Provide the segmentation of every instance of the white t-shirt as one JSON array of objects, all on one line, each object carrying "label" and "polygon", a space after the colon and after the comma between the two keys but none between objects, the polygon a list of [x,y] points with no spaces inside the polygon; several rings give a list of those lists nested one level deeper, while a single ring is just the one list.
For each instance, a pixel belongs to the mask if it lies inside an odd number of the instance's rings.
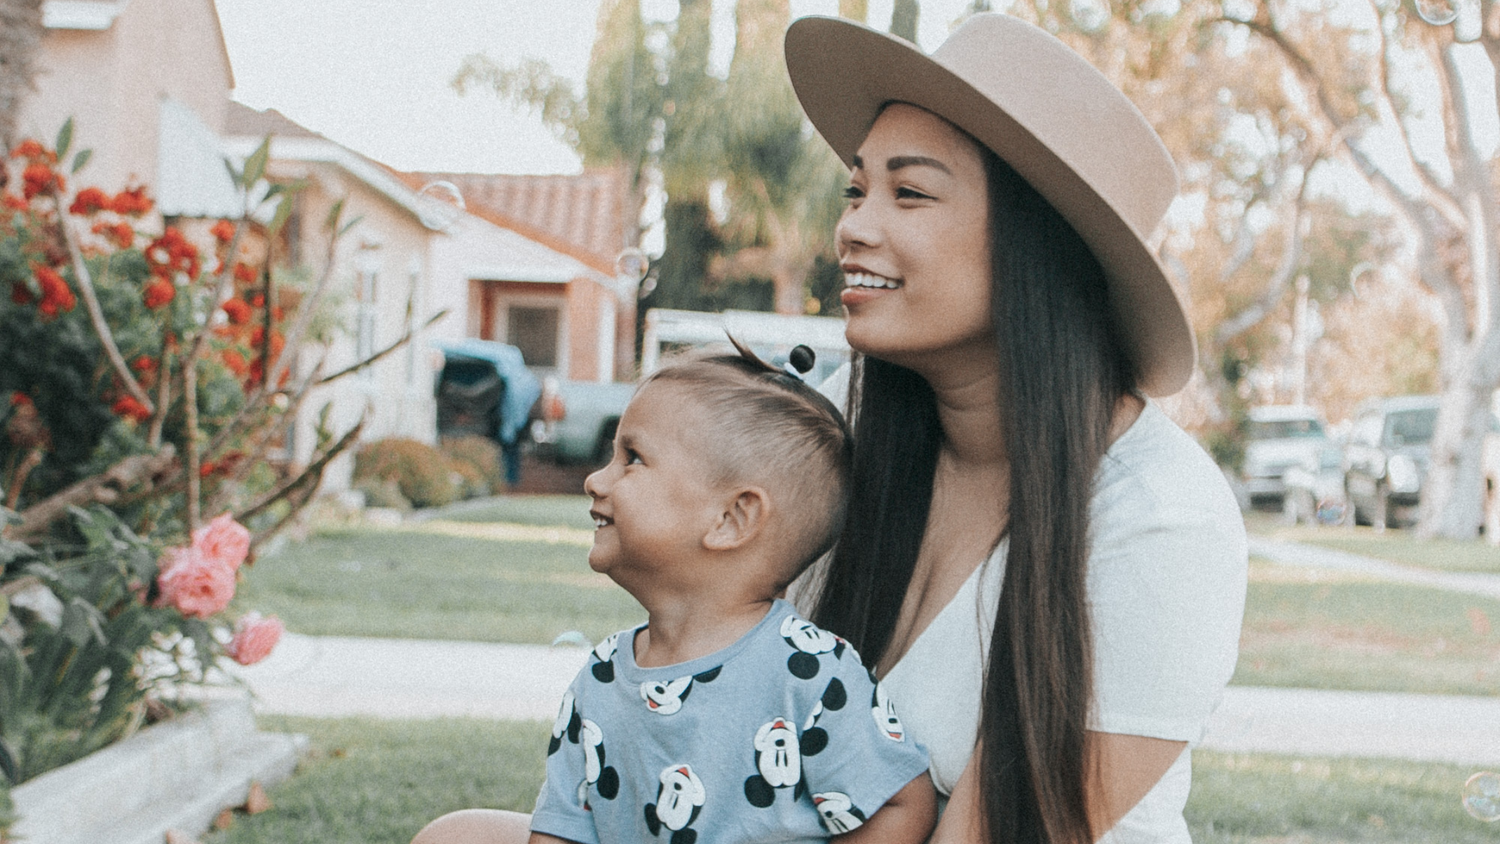
[{"label": "white t-shirt", "polygon": [[[1089,723],[1093,730],[1197,743],[1235,667],[1245,597],[1247,553],[1242,517],[1222,473],[1201,448],[1149,400],[1136,423],[1110,447],[1100,467],[1091,509],[1092,552],[1088,564],[1087,583],[1094,636],[1095,707]],[[912,736],[927,747],[932,759],[931,776],[940,793],[949,794],[968,762],[976,743],[983,672],[1009,544],[1002,542],[882,679]],[[1185,750],[1154,788],[1101,841],[1110,844],[1190,844],[1183,813],[1191,781],[1190,751]]]}]

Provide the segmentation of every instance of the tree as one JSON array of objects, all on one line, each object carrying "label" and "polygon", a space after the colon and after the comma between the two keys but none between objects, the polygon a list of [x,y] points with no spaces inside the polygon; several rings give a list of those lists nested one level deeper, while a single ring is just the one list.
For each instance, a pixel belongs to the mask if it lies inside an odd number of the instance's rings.
[{"label": "tree", "polygon": [[917,37],[919,10],[918,0],[895,0],[893,8],[890,30],[891,34],[916,43]]},{"label": "tree", "polygon": [[[1214,278],[1211,262],[1193,261],[1215,251],[1235,274],[1253,267],[1239,257],[1268,251],[1279,233],[1279,261],[1250,274],[1260,292],[1212,325],[1202,319],[1201,285],[1194,286],[1193,314],[1211,371],[1232,369],[1223,355],[1244,329],[1257,326],[1282,303],[1299,266],[1306,265],[1305,230],[1318,218],[1351,213],[1339,202],[1311,208],[1308,183],[1320,169],[1336,168],[1356,176],[1400,226],[1401,246],[1411,255],[1412,275],[1439,305],[1438,379],[1443,399],[1419,530],[1423,535],[1474,536],[1483,503],[1482,448],[1493,390],[1500,384],[1500,340],[1493,303],[1500,291],[1495,232],[1497,202],[1492,154],[1478,147],[1471,129],[1477,108],[1497,109],[1465,92],[1457,32],[1480,45],[1492,74],[1500,48],[1500,7],[1492,0],[1476,4],[1479,16],[1437,26],[1411,15],[1395,0],[1324,6],[1253,0],[1236,4],[1190,0],[1177,7],[1141,2],[1115,3],[1109,15],[1083,0],[1063,9],[1034,2],[1026,13],[1076,46],[1128,93],[1158,126],[1185,176],[1185,190],[1205,197],[1205,219],[1193,238],[1165,244],[1169,261],[1201,278]],[[1345,256],[1356,264],[1326,271],[1347,289],[1349,273],[1363,261],[1390,262],[1396,245],[1375,237],[1367,254]],[[1424,146],[1415,127],[1424,118],[1441,131],[1439,143]],[[1398,152],[1394,158],[1376,155],[1381,141]],[[1244,246],[1227,252],[1210,241]]]}]

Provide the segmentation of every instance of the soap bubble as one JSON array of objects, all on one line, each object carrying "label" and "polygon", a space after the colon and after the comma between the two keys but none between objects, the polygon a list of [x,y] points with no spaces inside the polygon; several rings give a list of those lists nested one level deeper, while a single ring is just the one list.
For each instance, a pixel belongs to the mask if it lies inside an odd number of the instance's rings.
[{"label": "soap bubble", "polygon": [[588,649],[593,647],[588,638],[580,631],[573,630],[560,633],[551,644],[554,646],[570,645]]},{"label": "soap bubble", "polygon": [[466,209],[466,204],[458,187],[449,181],[440,180],[428,183],[418,193],[417,203],[419,220],[428,229],[441,232],[449,229]]},{"label": "soap bubble", "polygon": [[1462,803],[1466,811],[1476,819],[1487,822],[1494,822],[1500,819],[1500,774],[1488,771],[1474,773],[1464,784]]},{"label": "soap bubble", "polygon": [[1089,33],[1096,33],[1107,25],[1111,16],[1111,11],[1107,0],[1071,0],[1069,7],[1069,14],[1075,24],[1083,31]]},{"label": "soap bubble", "polygon": [[1427,23],[1437,26],[1443,26],[1454,22],[1459,15],[1459,0],[1413,0],[1418,15]]}]

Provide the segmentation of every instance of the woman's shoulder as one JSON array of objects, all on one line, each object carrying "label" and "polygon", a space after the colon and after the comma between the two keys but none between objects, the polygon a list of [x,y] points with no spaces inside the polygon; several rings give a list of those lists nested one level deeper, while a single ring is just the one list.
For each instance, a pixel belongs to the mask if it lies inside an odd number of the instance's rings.
[{"label": "woman's shoulder", "polygon": [[1205,520],[1241,526],[1242,519],[1237,503],[1222,471],[1197,441],[1174,422],[1155,403],[1148,400],[1138,419],[1107,451],[1095,480],[1094,503],[1095,517],[1110,521],[1112,516],[1129,516],[1133,521],[1152,516],[1175,517],[1190,512]]}]

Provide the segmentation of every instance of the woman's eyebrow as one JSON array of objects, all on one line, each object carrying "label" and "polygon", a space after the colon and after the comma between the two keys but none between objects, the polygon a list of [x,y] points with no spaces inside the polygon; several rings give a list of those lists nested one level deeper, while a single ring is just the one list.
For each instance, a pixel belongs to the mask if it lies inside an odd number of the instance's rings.
[{"label": "woman's eyebrow", "polygon": [[[889,172],[894,172],[907,166],[929,166],[945,172],[949,175],[953,175],[953,171],[940,160],[927,156],[890,156],[885,163],[885,169]],[[864,158],[857,156],[853,156],[853,169],[864,169]]]}]

